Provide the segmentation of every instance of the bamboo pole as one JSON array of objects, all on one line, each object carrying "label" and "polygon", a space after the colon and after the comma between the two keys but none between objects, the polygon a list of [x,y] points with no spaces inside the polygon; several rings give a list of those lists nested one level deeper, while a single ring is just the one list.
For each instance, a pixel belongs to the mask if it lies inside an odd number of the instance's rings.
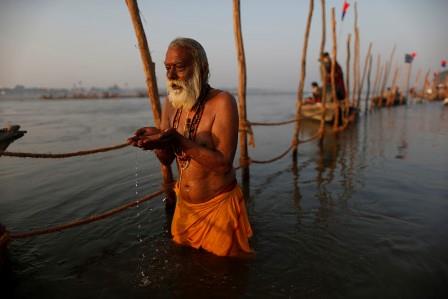
[{"label": "bamboo pole", "polygon": [[409,63],[407,76],[406,89],[406,95],[407,99],[409,97],[409,93],[410,79],[412,71],[412,63],[413,62]]},{"label": "bamboo pole", "polygon": [[357,3],[355,0],[354,5],[354,12],[355,16],[354,27],[354,52],[353,73],[353,81],[352,102],[352,106],[354,106],[355,107],[357,102],[356,99],[357,92],[359,88],[359,54],[360,56],[359,49],[359,45],[360,41],[358,22],[358,16]]},{"label": "bamboo pole", "polygon": [[320,48],[320,54],[323,54],[325,50],[326,38],[326,7],[325,0],[321,0],[321,4],[322,22],[322,32]]},{"label": "bamboo pole", "polygon": [[371,54],[372,44],[370,41],[368,49],[365,59],[365,60],[362,77],[360,85],[358,90],[358,94],[356,107],[358,108],[359,106],[360,101],[364,83],[367,72],[368,64],[368,59],[369,61]]},{"label": "bamboo pole", "polygon": [[[360,84],[361,78],[361,61],[360,40],[360,32],[358,24],[358,14],[357,3],[355,0],[354,7],[356,18],[356,29],[355,33],[356,37],[356,49],[355,47],[356,53],[356,61],[357,75],[356,79],[357,91],[357,95],[359,94],[359,90],[361,87],[361,82]],[[359,108],[359,96],[356,103],[356,108]]]},{"label": "bamboo pole", "polygon": [[420,67],[417,72],[415,81],[413,85],[414,90],[415,89],[417,85],[420,78],[421,73],[422,71]]},{"label": "bamboo pole", "polygon": [[[147,40],[142,23],[140,18],[138,5],[136,0],[125,0],[129,11],[136,36],[145,75],[145,79],[148,95],[152,109],[155,125],[156,127],[160,128],[161,118],[161,110],[155,73],[155,65],[152,61]],[[161,164],[161,168],[164,184],[164,189],[166,196],[166,200],[165,207],[168,212],[173,212],[174,210],[176,198],[172,187],[173,177],[170,165],[169,167]]]},{"label": "bamboo pole", "polygon": [[368,72],[367,79],[367,89],[365,101],[365,106],[364,113],[367,114],[369,97],[370,96],[371,80],[371,73],[373,57],[374,56],[370,55],[368,61],[368,69],[367,74]]},{"label": "bamboo pole", "polygon": [[[381,89],[380,82],[378,82],[378,88],[376,92],[377,94],[377,100],[376,105],[377,107],[381,107],[382,102],[383,98],[381,93]],[[386,70],[386,63],[385,63],[381,66],[380,71],[380,75],[379,77],[381,82],[381,80],[382,76],[383,78],[384,73]]]},{"label": "bamboo pole", "polygon": [[[327,72],[324,64],[321,60],[320,67],[322,87],[322,96],[321,100],[322,106],[322,112],[320,126],[320,133],[321,131],[320,141],[322,144],[325,134],[325,120],[326,110],[327,88]],[[326,37],[326,9],[325,0],[321,0],[322,20],[322,32],[320,50],[320,58],[325,51]]]},{"label": "bamboo pole", "polygon": [[394,73],[394,74],[392,82],[391,87],[394,88],[397,86],[397,82],[399,78],[400,66],[396,66]]},{"label": "bamboo pole", "polygon": [[349,104],[350,92],[350,68],[351,48],[350,46],[351,42],[351,34],[348,34],[347,41],[347,50],[346,69],[346,93],[347,91],[345,102],[345,117],[349,116],[348,115],[350,103]]},{"label": "bamboo pole", "polygon": [[385,90],[389,75],[392,68],[392,63],[394,55],[396,49],[396,45],[394,45],[394,46],[391,53],[389,61],[385,63],[384,76],[384,77],[381,88],[381,97],[384,93],[384,89]]},{"label": "bamboo pole", "polygon": [[[372,97],[373,99],[377,97],[378,96],[378,92],[377,90],[379,81],[381,77],[382,69],[381,60],[381,56],[382,55],[378,54],[377,59],[377,63],[375,79],[373,87],[373,93],[372,91],[373,96]],[[371,108],[372,108],[374,103],[375,102],[371,99],[370,109]]]},{"label": "bamboo pole", "polygon": [[393,105],[395,100],[395,96],[394,92],[397,88],[397,83],[399,76],[400,68],[401,67],[397,66],[394,72],[394,74],[391,86],[391,94],[389,94],[389,98],[387,100],[387,106],[389,106]]},{"label": "bamboo pole", "polygon": [[383,101],[383,97],[385,88],[386,88],[385,86],[387,82],[388,77],[388,73],[391,67],[388,63],[387,61],[384,62],[383,71],[383,75],[382,73],[383,78],[382,85],[380,90],[380,94],[381,100],[379,103],[379,107],[382,107]]},{"label": "bamboo pole", "polygon": [[438,96],[437,91],[437,86],[439,79],[439,74],[441,73],[437,73],[435,72],[433,76],[431,88],[432,88],[431,99],[432,100],[433,100]]},{"label": "bamboo pole", "polygon": [[306,73],[306,63],[308,43],[311,23],[313,14],[314,6],[314,0],[310,0],[309,12],[308,15],[306,28],[303,47],[302,51],[301,70],[301,76],[299,84],[297,93],[296,112],[296,120],[297,118],[295,129],[293,140],[294,140],[293,156],[293,160],[297,162],[298,145],[299,135],[301,124],[301,112],[303,100],[303,95],[304,85]]},{"label": "bamboo pole", "polygon": [[336,8],[332,7],[331,14],[332,21],[333,43],[332,59],[331,72],[332,95],[333,99],[334,106],[335,112],[335,117],[333,127],[334,130],[337,130],[339,126],[339,113],[340,115],[339,106],[339,102],[337,98],[336,91],[335,74],[337,55],[337,45],[336,28],[335,9]]},{"label": "bamboo pole", "polygon": [[427,73],[425,75],[423,84],[422,93],[422,97],[424,97],[426,93],[427,84],[429,84],[428,78],[430,74],[431,70],[432,69],[428,69]]},{"label": "bamboo pole", "polygon": [[247,77],[246,70],[245,54],[242,35],[241,25],[240,4],[240,0],[233,0],[233,19],[234,35],[237,54],[239,83],[238,88],[239,119],[240,133],[239,139],[240,143],[240,164],[242,168],[242,181],[246,186],[249,182],[250,173],[249,166],[250,162],[248,154],[247,135],[248,130],[246,106],[246,81]]}]

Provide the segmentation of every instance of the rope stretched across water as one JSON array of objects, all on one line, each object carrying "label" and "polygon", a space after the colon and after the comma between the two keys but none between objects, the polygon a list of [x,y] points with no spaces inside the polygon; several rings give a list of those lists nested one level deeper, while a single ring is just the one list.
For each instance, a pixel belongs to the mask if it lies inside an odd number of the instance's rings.
[{"label": "rope stretched across water", "polygon": [[294,146],[294,143],[291,143],[291,144],[284,152],[277,156],[268,160],[260,160],[250,159],[251,164],[252,163],[261,164],[265,164],[273,162],[279,160],[285,156],[291,151]]},{"label": "rope stretched across water", "polygon": [[316,112],[307,116],[302,116],[298,118],[295,118],[284,121],[272,122],[260,122],[246,121],[252,126],[277,126],[289,124],[293,123],[299,120],[300,119],[312,119],[312,117],[323,113],[319,111]]},{"label": "rope stretched across water", "polygon": [[107,147],[100,148],[89,150],[80,151],[68,153],[53,154],[49,153],[48,154],[42,153],[33,153],[13,152],[4,152],[0,155],[5,156],[13,157],[28,158],[67,158],[71,157],[82,156],[99,153],[123,148],[131,145],[127,142],[118,145]]},{"label": "rope stretched across water", "polygon": [[284,125],[296,122],[298,120],[294,118],[289,120],[276,122],[256,122],[248,121],[249,124],[253,126],[277,126]]},{"label": "rope stretched across water", "polygon": [[9,233],[9,239],[13,240],[18,239],[27,238],[50,233],[57,232],[70,228],[97,221],[101,220],[125,210],[131,207],[136,206],[142,203],[152,199],[164,193],[164,190],[160,190],[145,196],[139,199],[128,203],[116,208],[110,210],[98,215],[92,215],[88,217],[76,220],[65,224],[59,225],[53,227],[42,229],[38,229],[27,232]]},{"label": "rope stretched across water", "polygon": [[[283,152],[277,156],[273,158],[266,160],[259,160],[251,159],[250,156],[248,160],[243,163],[248,166],[249,165],[253,163],[258,164],[266,164],[274,162],[281,159],[282,158],[288,154],[295,146],[296,142],[292,141],[290,146]],[[310,142],[316,139],[321,137],[323,133],[323,129],[319,129],[314,135],[307,139],[303,140],[296,141],[300,144]],[[238,165],[240,166],[235,167],[235,170],[241,169],[242,165]]]},{"label": "rope stretched across water", "polygon": [[317,133],[307,139],[302,140],[298,140],[299,144],[303,144],[314,140],[321,137],[323,133],[323,131],[324,130],[320,129],[316,132]]}]

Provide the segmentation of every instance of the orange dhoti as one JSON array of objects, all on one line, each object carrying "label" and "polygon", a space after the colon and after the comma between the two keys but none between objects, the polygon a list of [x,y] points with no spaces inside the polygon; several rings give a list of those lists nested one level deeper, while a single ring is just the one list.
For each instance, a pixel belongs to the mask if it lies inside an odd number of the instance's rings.
[{"label": "orange dhoti", "polygon": [[178,189],[176,185],[177,202],[171,228],[173,239],[176,243],[190,246],[197,249],[201,248],[214,254],[220,256],[238,255],[240,253],[250,253],[252,251],[249,245],[248,238],[252,236],[252,230],[248,218],[243,195],[239,186],[235,184],[235,187],[230,191],[222,193],[203,203],[196,204],[187,202],[180,197]]}]

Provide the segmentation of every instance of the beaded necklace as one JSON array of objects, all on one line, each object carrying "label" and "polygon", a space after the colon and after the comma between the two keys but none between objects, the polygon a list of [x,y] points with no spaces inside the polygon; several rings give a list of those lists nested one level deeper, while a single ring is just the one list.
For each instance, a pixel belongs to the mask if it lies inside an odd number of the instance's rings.
[{"label": "beaded necklace", "polygon": [[[182,135],[188,139],[195,140],[196,135],[201,118],[203,113],[205,102],[206,97],[211,87],[207,84],[204,88],[200,95],[195,104],[187,113],[187,118],[185,122],[184,129]],[[181,170],[185,170],[189,165],[191,158],[187,156],[180,146],[174,146],[174,152]],[[178,108],[175,114],[172,127],[177,130],[179,125],[182,112],[182,108]],[[190,114],[192,112],[194,112],[193,116],[191,119]]]}]

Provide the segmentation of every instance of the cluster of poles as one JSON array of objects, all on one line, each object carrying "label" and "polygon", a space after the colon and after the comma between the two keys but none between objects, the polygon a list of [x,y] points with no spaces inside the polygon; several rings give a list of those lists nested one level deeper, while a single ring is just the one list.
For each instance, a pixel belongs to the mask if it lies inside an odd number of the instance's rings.
[{"label": "cluster of poles", "polygon": [[[316,133],[306,140],[298,140],[303,118],[302,113],[308,42],[314,9],[314,0],[310,1],[301,60],[300,80],[298,85],[296,103],[296,115],[294,119],[281,122],[272,122],[268,123],[252,122],[247,119],[246,90],[246,81],[247,77],[244,48],[241,26],[240,0],[233,0],[233,22],[235,42],[237,54],[239,84],[238,89],[239,123],[240,164],[237,168],[242,170],[242,177],[243,187],[248,188],[250,171],[249,166],[253,163],[269,163],[282,158],[291,151],[296,166],[299,145],[317,139],[322,143],[327,129],[335,133],[345,130],[355,119],[357,113],[360,109],[361,97],[365,81],[367,80],[367,89],[364,108],[366,112],[372,108],[373,99],[382,97],[390,75],[396,47],[394,46],[389,58],[383,65],[379,54],[377,60],[377,68],[373,88],[371,88],[371,74],[373,61],[372,48],[372,43],[369,43],[362,74],[360,64],[360,36],[358,22],[357,4],[354,5],[355,14],[354,31],[353,85],[350,97],[350,85],[351,33],[347,38],[347,53],[345,82],[347,91],[345,99],[341,103],[336,99],[335,72],[337,57],[337,44],[335,8],[331,8],[332,48],[332,62],[330,75],[332,88],[326,89],[327,75],[325,66],[321,62],[320,73],[322,81],[322,110],[319,128]],[[143,202],[154,198],[164,192],[166,197],[166,208],[168,212],[173,211],[175,206],[175,194],[173,190],[173,175],[170,166],[160,165],[163,178],[163,189],[132,202],[108,211],[99,215],[95,215],[50,228],[23,233],[9,233],[0,223],[0,262],[8,240],[26,238],[58,231],[103,219]],[[253,140],[252,126],[259,125],[281,125],[295,123],[295,127],[290,145],[286,151],[271,159],[262,161],[251,159],[248,153],[248,146]],[[131,17],[137,40],[145,75],[147,91],[152,109],[155,127],[159,127],[161,122],[161,110],[155,72],[155,65],[151,58],[149,47],[141,20],[137,0],[125,0]],[[48,154],[14,153],[4,152],[0,154],[6,156],[41,158],[65,158],[98,153],[125,147],[129,144],[125,143],[119,145],[86,151],[61,154]],[[335,108],[334,123],[330,127],[325,125],[326,98],[331,98]],[[322,35],[320,47],[320,54],[324,53],[326,41],[326,13],[325,0],[321,0],[322,16]],[[392,86],[396,86],[399,76],[399,66],[394,71]],[[408,95],[411,67],[409,63],[406,89]],[[422,89],[427,88],[430,69],[426,74]],[[413,88],[417,85],[421,71],[419,69]],[[326,96],[327,90],[331,90],[331,97]],[[371,98],[371,108],[367,107]],[[344,106],[339,110],[339,104]],[[348,111],[355,111],[351,115]]]},{"label": "cluster of poles", "polygon": [[[323,139],[325,135],[325,115],[327,108],[326,98],[331,98],[334,106],[335,117],[331,131],[338,132],[346,129],[356,116],[356,111],[360,111],[360,103],[365,81],[367,81],[367,88],[364,111],[367,111],[371,90],[373,94],[371,98],[382,97],[391,72],[391,67],[396,47],[394,46],[389,60],[382,64],[380,54],[377,60],[377,71],[373,88],[371,88],[371,74],[373,61],[372,48],[372,43],[369,44],[362,72],[361,71],[360,46],[360,34],[358,20],[357,2],[354,6],[355,19],[354,24],[354,52],[353,65],[351,66],[351,43],[352,33],[348,34],[347,41],[347,50],[345,83],[347,92],[344,101],[339,102],[336,98],[335,77],[335,72],[338,50],[336,28],[335,8],[331,8],[332,49],[331,82],[332,88],[327,89],[327,71],[322,62],[319,69],[322,81],[322,111],[319,130],[308,140]],[[240,157],[239,161],[242,174],[242,182],[249,181],[250,171],[249,166],[254,161],[250,159],[248,152],[248,136],[252,135],[251,123],[247,118],[246,92],[247,76],[244,46],[241,24],[240,0],[233,0],[233,23],[238,69],[238,89],[237,93],[239,110],[240,136],[239,134]],[[136,0],[126,0],[138,42],[141,58],[144,68],[147,89],[152,108],[155,125],[160,126],[160,105],[157,87],[154,64],[151,58],[148,45],[140,17],[138,5]],[[299,140],[299,134],[301,127],[304,87],[306,75],[306,68],[308,43],[315,4],[315,0],[310,0],[302,53],[300,69],[300,79],[297,91],[295,127],[293,134],[290,149],[294,160],[297,160],[298,147],[303,141]],[[161,166],[165,189],[167,196],[167,206],[174,205],[175,199],[171,189],[173,177],[170,167]],[[321,0],[322,33],[320,47],[320,54],[324,53],[326,44],[326,7],[325,0]],[[399,75],[399,68],[396,68],[391,86],[395,86]],[[353,87],[350,86],[350,67],[353,68]],[[409,78],[411,71],[411,64],[409,64],[407,90],[409,86]],[[331,90],[331,95],[327,97],[326,90]]]}]

